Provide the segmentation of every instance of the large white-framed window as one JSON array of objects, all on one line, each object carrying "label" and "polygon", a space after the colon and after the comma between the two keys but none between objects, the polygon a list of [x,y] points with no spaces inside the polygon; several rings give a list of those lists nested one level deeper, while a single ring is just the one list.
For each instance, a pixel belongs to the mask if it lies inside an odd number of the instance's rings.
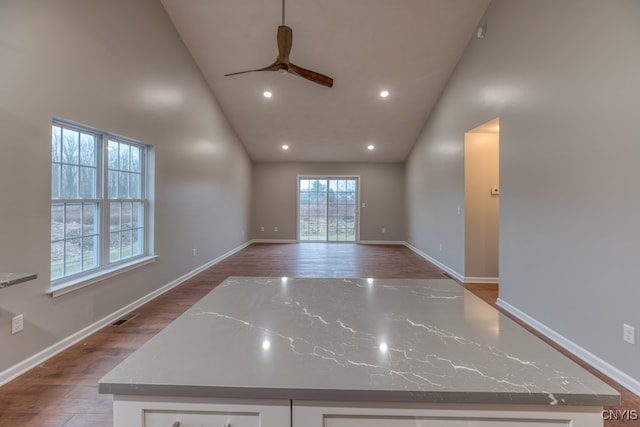
[{"label": "large white-framed window", "polygon": [[53,290],[81,284],[135,263],[150,255],[150,241],[148,183],[151,176],[147,159],[151,146],[131,139],[56,118],[52,122],[51,235],[51,286]]}]

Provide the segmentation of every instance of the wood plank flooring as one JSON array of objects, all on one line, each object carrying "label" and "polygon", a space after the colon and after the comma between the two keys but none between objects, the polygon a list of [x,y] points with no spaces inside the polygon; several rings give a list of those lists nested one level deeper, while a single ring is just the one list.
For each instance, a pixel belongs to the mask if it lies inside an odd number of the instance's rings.
[{"label": "wood plank flooring", "polygon": [[[97,381],[115,366],[229,276],[308,277],[444,278],[442,271],[403,246],[307,243],[303,244],[254,244],[226,259],[136,310],[138,316],[119,327],[108,326],[0,388],[0,427],[106,427],[112,425],[112,396],[97,394]],[[585,367],[621,392],[623,401],[620,409],[640,411],[640,398],[586,365]],[[497,285],[478,285],[468,284],[464,286],[495,307],[498,290]],[[640,426],[640,421],[605,421],[605,427]]]}]

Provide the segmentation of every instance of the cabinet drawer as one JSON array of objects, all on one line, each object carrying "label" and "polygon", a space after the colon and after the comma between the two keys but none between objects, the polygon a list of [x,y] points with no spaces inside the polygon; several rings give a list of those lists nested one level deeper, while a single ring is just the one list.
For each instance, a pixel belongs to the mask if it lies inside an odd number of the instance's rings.
[{"label": "cabinet drawer", "polygon": [[260,427],[260,419],[258,413],[236,413],[205,411],[186,411],[182,412],[168,411],[154,411],[145,411],[144,416],[144,427]]},{"label": "cabinet drawer", "polygon": [[432,417],[428,418],[414,417],[383,417],[383,419],[363,416],[355,418],[335,418],[327,417],[324,421],[323,427],[471,427],[549,427],[570,427],[570,421],[555,421],[549,420],[545,421],[517,420],[502,420],[492,419],[488,420],[476,419],[461,419]]},{"label": "cabinet drawer", "polygon": [[129,396],[115,395],[114,400],[114,427],[267,427],[291,427],[291,404],[289,400],[252,400],[238,399],[170,397],[154,396]]},{"label": "cabinet drawer", "polygon": [[603,427],[600,407],[556,407],[532,405],[441,404],[410,402],[338,402],[294,401],[292,407],[292,427]]}]

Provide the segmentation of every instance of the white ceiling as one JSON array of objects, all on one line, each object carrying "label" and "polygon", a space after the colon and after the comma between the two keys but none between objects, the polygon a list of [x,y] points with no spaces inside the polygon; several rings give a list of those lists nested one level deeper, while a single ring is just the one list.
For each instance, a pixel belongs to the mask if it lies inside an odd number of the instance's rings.
[{"label": "white ceiling", "polygon": [[[260,72],[224,77],[228,73],[265,67],[273,63],[277,56],[276,33],[282,19],[282,0],[161,0],[168,14],[253,161],[308,161],[403,162],[407,156],[466,45],[474,33],[490,0],[286,0],[286,24],[294,30],[291,60],[296,65],[322,73],[335,79],[333,88],[324,87],[290,74],[282,75],[276,72]],[[270,100],[262,96],[265,89],[274,93]],[[385,88],[390,94],[385,100],[378,95]],[[283,143],[291,146],[287,152],[281,149]],[[375,144],[375,150],[366,150],[368,144]]]}]

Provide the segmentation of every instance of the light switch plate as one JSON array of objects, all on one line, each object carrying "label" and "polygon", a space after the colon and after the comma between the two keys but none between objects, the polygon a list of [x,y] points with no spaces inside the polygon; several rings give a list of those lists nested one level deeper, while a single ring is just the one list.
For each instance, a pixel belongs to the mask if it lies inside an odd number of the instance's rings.
[{"label": "light switch plate", "polygon": [[23,314],[22,314],[12,317],[11,328],[11,334],[15,334],[23,330],[24,323]]},{"label": "light switch plate", "polygon": [[631,344],[635,344],[635,328],[629,325],[625,324],[623,324],[623,337],[624,341],[629,343]]}]

